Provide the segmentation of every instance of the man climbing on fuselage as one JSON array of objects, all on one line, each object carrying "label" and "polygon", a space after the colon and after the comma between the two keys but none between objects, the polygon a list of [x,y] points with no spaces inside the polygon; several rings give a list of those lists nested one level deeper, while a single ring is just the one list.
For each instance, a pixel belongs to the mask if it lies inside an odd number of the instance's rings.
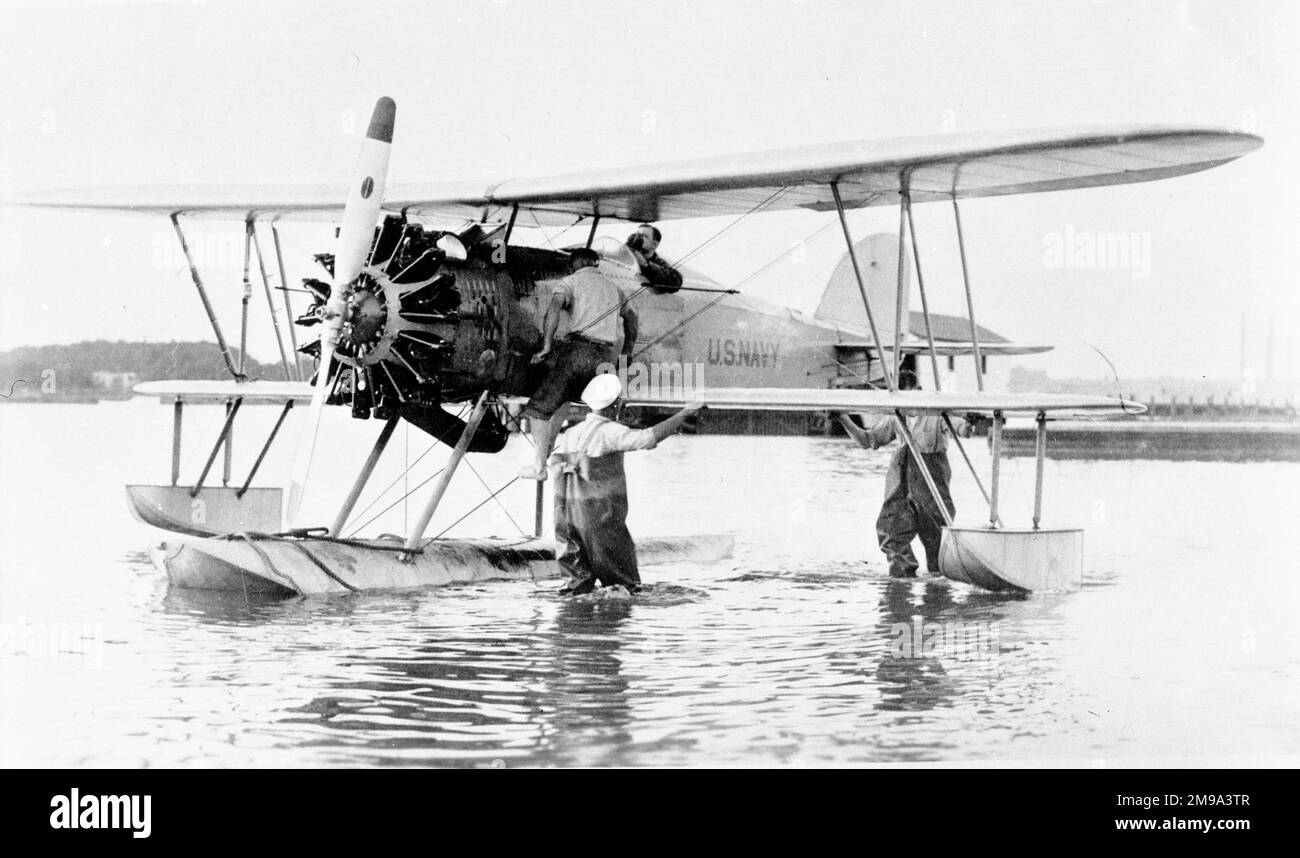
[{"label": "man climbing on fuselage", "polygon": [[[617,344],[622,333],[623,354],[630,356],[634,348],[637,334],[637,319],[618,286],[598,270],[599,254],[589,249],[578,249],[570,254],[572,273],[557,285],[545,310],[542,325],[543,340],[541,348],[531,359],[533,364],[546,362],[547,372],[532,396],[524,412],[528,416],[535,447],[533,464],[520,468],[519,477],[544,481],[547,477],[547,460],[570,401],[576,400],[601,365],[618,363]],[[569,315],[569,332],[563,340],[556,341],[560,317],[566,310]]]}]

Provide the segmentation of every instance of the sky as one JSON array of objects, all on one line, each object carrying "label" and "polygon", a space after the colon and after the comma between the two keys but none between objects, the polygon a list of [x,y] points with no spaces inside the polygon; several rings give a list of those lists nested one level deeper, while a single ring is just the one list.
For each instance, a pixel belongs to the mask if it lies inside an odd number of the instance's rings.
[{"label": "sky", "polygon": [[[1300,377],[1295,279],[1300,219],[1300,78],[1294,58],[1300,7],[1289,2],[833,2],[829,0],[590,2],[459,1],[423,3],[127,2],[0,5],[0,196],[23,189],[172,183],[347,182],[373,100],[389,94],[399,105],[389,182],[503,179],[853,139],[1126,123],[1233,127],[1262,135],[1265,148],[1217,170],[1157,183],[968,202],[962,210],[978,321],[1012,340],[1056,345],[1052,353],[1014,360],[1057,376],[1110,377],[1099,349],[1124,377]],[[212,335],[167,222],[138,216],[89,216],[0,208],[0,348],[95,339],[208,339]],[[737,283],[823,226],[831,215],[799,212],[758,215],[693,257],[692,264],[724,284]],[[844,246],[832,228],[743,287],[748,294],[801,309],[813,309]],[[237,331],[242,261],[241,225],[203,222],[188,229],[227,333]],[[933,311],[962,313],[964,301],[950,208],[923,204],[914,210]],[[327,225],[283,226],[290,280],[314,274],[309,254],[333,245]],[[680,256],[718,232],[726,220],[665,223],[664,255]],[[1071,250],[1096,241],[1121,241],[1128,258],[1101,268]],[[896,208],[851,213],[854,234],[897,229]],[[270,323],[259,313],[251,321],[250,352],[266,361],[276,354]],[[526,229],[534,244],[578,238]],[[622,238],[627,225],[601,230]]]}]

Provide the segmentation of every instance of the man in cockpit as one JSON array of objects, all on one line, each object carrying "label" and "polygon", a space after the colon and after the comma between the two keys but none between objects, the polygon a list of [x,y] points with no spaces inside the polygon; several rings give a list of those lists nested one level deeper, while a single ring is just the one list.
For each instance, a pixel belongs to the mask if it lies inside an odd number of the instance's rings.
[{"label": "man in cockpit", "polygon": [[661,292],[673,292],[681,288],[683,281],[682,274],[655,253],[662,237],[659,229],[650,224],[642,224],[628,238],[626,244],[636,258],[642,273],[651,287]]}]

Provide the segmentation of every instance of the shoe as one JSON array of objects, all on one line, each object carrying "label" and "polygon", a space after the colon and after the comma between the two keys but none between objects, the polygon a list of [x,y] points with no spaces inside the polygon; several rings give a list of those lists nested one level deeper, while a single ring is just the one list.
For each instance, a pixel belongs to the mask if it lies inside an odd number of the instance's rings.
[{"label": "shoe", "polygon": [[589,594],[595,590],[596,584],[595,579],[587,579],[575,585],[567,585],[558,591],[559,596],[573,596]]},{"label": "shoe", "polygon": [[634,594],[623,584],[615,584],[602,588],[599,594],[602,598],[612,600],[630,600]]},{"label": "shoe", "polygon": [[534,465],[530,465],[519,468],[518,477],[526,480],[547,481],[547,473],[545,469],[539,471]]}]

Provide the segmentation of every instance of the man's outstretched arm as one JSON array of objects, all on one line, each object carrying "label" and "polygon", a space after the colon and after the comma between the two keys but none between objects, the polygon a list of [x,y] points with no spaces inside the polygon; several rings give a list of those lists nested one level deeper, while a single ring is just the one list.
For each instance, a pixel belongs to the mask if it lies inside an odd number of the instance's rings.
[{"label": "man's outstretched arm", "polygon": [[689,417],[706,406],[701,402],[692,402],[670,417],[651,427],[649,431],[655,436],[657,443],[676,433]]}]

